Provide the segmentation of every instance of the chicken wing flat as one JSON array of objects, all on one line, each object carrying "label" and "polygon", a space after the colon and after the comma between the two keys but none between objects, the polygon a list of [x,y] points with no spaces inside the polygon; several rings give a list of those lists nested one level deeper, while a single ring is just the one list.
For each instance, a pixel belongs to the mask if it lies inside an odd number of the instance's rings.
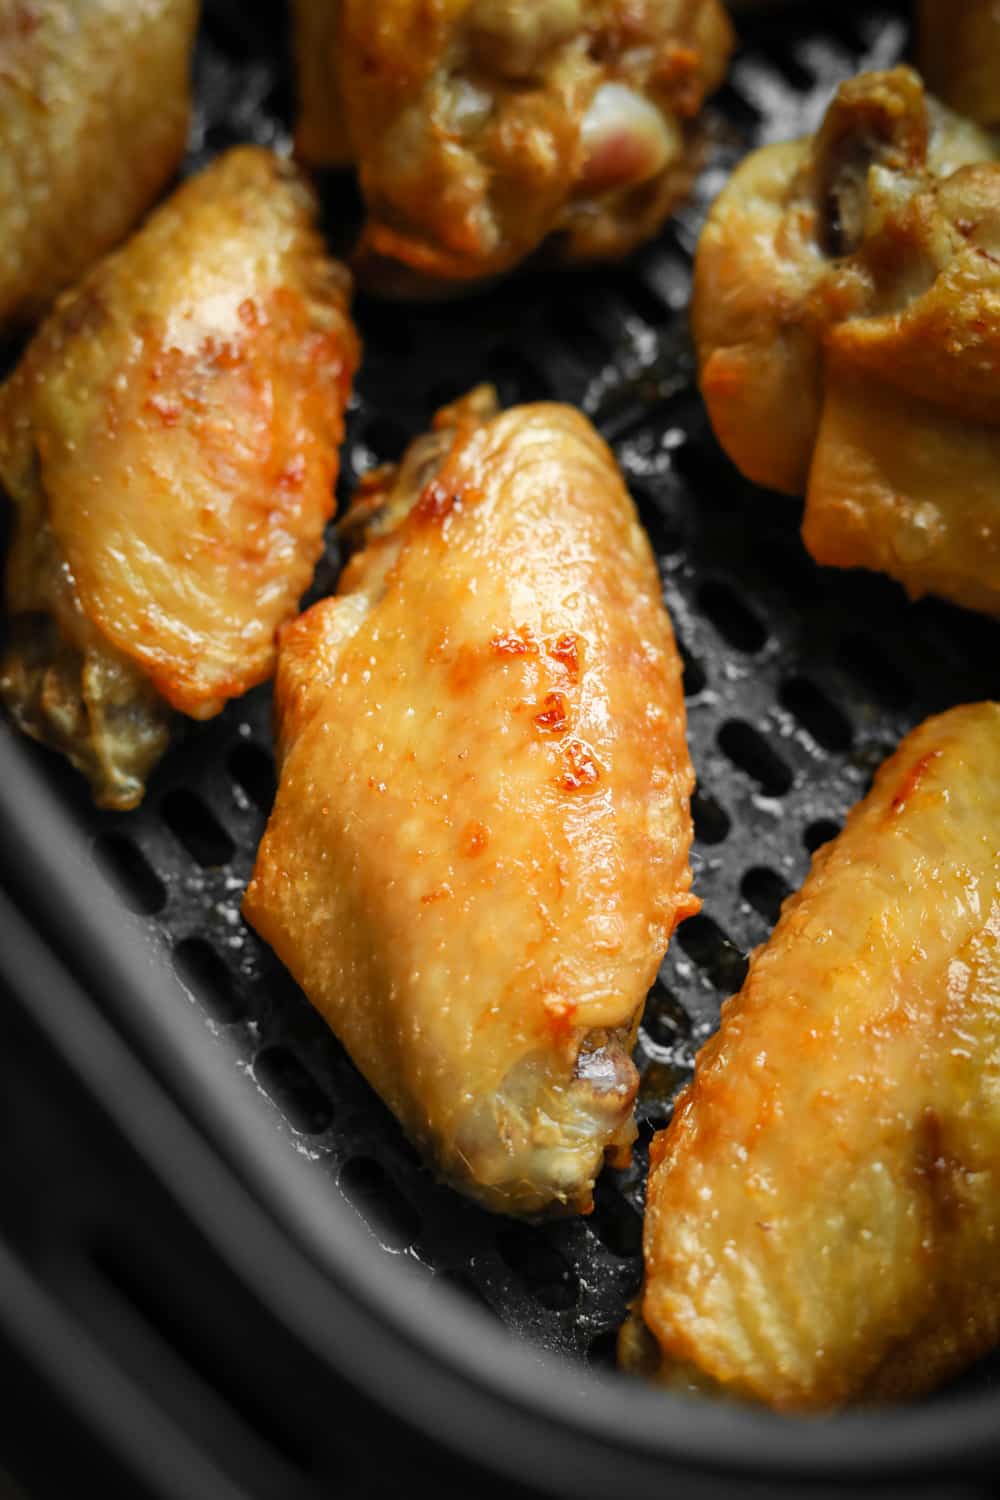
[{"label": "chicken wing flat", "polygon": [[693,309],[703,391],[716,433],[729,454],[750,479],[807,497],[803,534],[807,548],[820,563],[882,570],[899,580],[913,597],[932,592],[987,613],[1000,614],[1000,175],[994,139],[927,98],[916,73],[901,67],[842,84],[815,139],[763,148],[744,161],[715,203],[698,248]]},{"label": "chicken wing flat", "polygon": [[0,694],[23,729],[63,750],[91,779],[98,802],[122,809],[140,801],[147,771],[166,746],[170,709],[204,720],[273,671],[277,628],[291,616],[310,581],[330,513],[343,411],[358,350],[346,310],[350,278],[325,256],[313,219],[314,199],[294,168],[264,149],[240,148],[227,153],[176,193],[125,247],[98,264],[74,291],[63,294],[0,394],[0,483],[14,503],[16,518],[7,574],[8,647],[0,672]]},{"label": "chicken wing flat", "polygon": [[994,0],[918,0],[919,65],[929,87],[948,105],[981,124],[991,126],[1000,125],[1000,12]]},{"label": "chicken wing flat", "polygon": [[190,59],[198,7],[195,0],[0,0],[0,328],[28,320],[43,310],[58,291],[74,282],[96,259],[118,243],[159,194],[178,167],[185,147],[190,107]]},{"label": "chicken wing flat", "polygon": [[786,902],[772,939],[753,956],[744,989],[724,1006],[721,1029],[699,1054],[693,1083],[679,1101],[671,1125],[653,1141],[644,1238],[646,1277],[640,1315],[622,1332],[622,1359],[671,1386],[710,1389],[792,1410],[827,1409],[849,1401],[886,1402],[919,1396],[1000,1341],[1000,772],[1000,705],[987,703],[956,709],[922,724],[881,768],[871,793],[852,813],[841,835],[818,852],[805,886]]},{"label": "chicken wing flat", "polygon": [[613,459],[588,422],[571,408],[543,404],[497,413],[493,391],[484,387],[438,415],[433,433],[412,445],[399,470],[380,470],[360,492],[348,524],[364,534],[364,547],[348,564],[338,596],[315,605],[283,634],[276,682],[281,784],[243,907],[441,1177],[492,1209],[515,1214],[590,1207],[593,1182],[607,1154],[627,1161],[637,1075],[629,1054],[649,987],[675,924],[699,906],[690,893],[691,788],[681,669],[650,549]]},{"label": "chicken wing flat", "polygon": [[722,79],[732,44],[731,26],[718,0],[437,0],[390,0],[375,7],[366,0],[297,0],[300,118],[297,141],[300,153],[313,164],[357,164],[369,215],[359,254],[363,265],[399,268],[440,281],[468,281],[506,272],[556,233],[561,254],[572,261],[619,257],[656,232],[689,183],[691,127],[705,97]]}]

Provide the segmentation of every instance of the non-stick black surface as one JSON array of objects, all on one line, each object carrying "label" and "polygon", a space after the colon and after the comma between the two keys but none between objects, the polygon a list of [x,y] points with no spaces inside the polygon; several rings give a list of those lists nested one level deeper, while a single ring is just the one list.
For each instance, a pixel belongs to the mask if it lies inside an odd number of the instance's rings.
[{"label": "non-stick black surface", "polygon": [[[123,901],[157,937],[205,1016],[205,1046],[225,1045],[232,1066],[268,1098],[275,1128],[369,1224],[374,1241],[414,1276],[451,1282],[537,1345],[600,1365],[612,1361],[614,1335],[640,1276],[641,1209],[649,1138],[667,1119],[699,1045],[718,1023],[720,1002],[741,984],[748,951],[767,937],[783,897],[805,877],[811,851],[835,833],[884,756],[922,718],[956,703],[995,695],[1000,626],[936,602],[909,603],[896,585],[875,576],[818,569],[799,541],[800,503],[752,488],[728,463],[712,437],[695,385],[686,329],[691,260],[704,210],[737,158],[754,144],[811,130],[838,78],[900,57],[909,38],[902,8],[812,4],[742,26],[745,42],[713,114],[713,144],[695,195],[654,244],[623,267],[567,274],[533,272],[477,296],[430,308],[357,302],[366,355],[350,412],[339,488],[342,501],[366,467],[396,457],[442,402],[487,378],[507,403],[549,397],[580,404],[614,448],[652,541],[685,664],[690,746],[696,770],[694,876],[705,911],[680,929],[652,993],[640,1037],[640,1143],[632,1169],[602,1176],[592,1217],[541,1227],[494,1219],[436,1184],[298,988],[243,922],[238,910],[274,790],[269,690],[256,691],[207,727],[191,729],[158,770],[140,811],[119,815],[95,812],[82,781],[52,755],[36,751],[53,785],[84,826],[102,863],[121,878]],[[199,107],[188,167],[241,139],[283,146],[290,140],[291,91],[283,10],[238,4],[210,4],[196,63]],[[349,182],[323,183],[325,221],[335,249],[348,243],[359,209]],[[337,561],[332,539],[313,596],[333,588]]]}]

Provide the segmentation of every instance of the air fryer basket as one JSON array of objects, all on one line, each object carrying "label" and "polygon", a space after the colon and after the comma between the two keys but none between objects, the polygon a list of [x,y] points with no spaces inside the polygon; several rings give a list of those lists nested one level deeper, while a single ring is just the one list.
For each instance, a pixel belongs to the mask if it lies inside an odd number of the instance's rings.
[{"label": "air fryer basket", "polygon": [[[911,1410],[807,1424],[662,1398],[618,1377],[588,1378],[613,1364],[615,1334],[639,1280],[642,1199],[648,1147],[758,942],[886,754],[915,722],[954,703],[995,696],[1000,626],[934,601],[910,605],[896,586],[878,577],[816,569],[798,541],[799,503],[753,489],[714,444],[695,386],[686,326],[692,255],[705,206],[750,145],[810,130],[838,78],[900,57],[909,38],[902,6],[813,5],[741,23],[744,44],[711,117],[711,147],[694,196],[653,245],[622,267],[569,274],[535,271],[458,304],[410,308],[358,300],[366,356],[349,416],[340,498],[372,463],[396,457],[441,402],[488,378],[507,403],[549,396],[581,404],[614,448],[652,541],[684,660],[691,750],[698,776],[694,876],[705,910],[679,930],[650,998],[638,1045],[640,1143],[631,1169],[603,1174],[591,1217],[542,1227],[493,1218],[436,1184],[287,974],[244,924],[238,910],[273,793],[269,690],[259,690],[185,737],[155,774],[144,807],[128,815],[95,812],[81,780],[48,752],[0,740],[0,870],[5,888],[34,924],[4,947],[12,1032],[58,1099],[88,1096],[83,1055],[138,1074],[103,1163],[135,1153],[175,1206],[134,1177],[149,1218],[185,1209],[207,1153],[247,1212],[307,1250],[294,1286],[316,1285],[313,1304],[274,1306],[282,1272],[241,1267],[243,1316],[217,1336],[240,1343],[259,1405],[284,1409],[262,1364],[264,1303],[284,1330],[275,1345],[305,1383],[331,1381],[346,1412],[357,1393],[488,1470],[581,1496],[631,1475],[636,1494],[672,1482],[676,1493],[733,1494],[744,1477],[914,1483],[952,1476],[942,1493],[972,1495],[957,1469],[1000,1457],[999,1361],[987,1361],[954,1388]],[[285,11],[224,0],[208,5],[196,65],[199,107],[188,166],[241,139],[287,144],[291,111]],[[109,1230],[96,1235],[99,1280],[175,1333],[185,1318],[171,1302],[170,1282],[223,1276],[193,1248],[152,1268]],[[170,1169],[164,1139],[133,1135],[146,1089],[190,1131],[191,1178]],[[59,1217],[26,1239],[15,1201],[2,1215],[3,1253],[61,1265]],[[19,1129],[19,1149],[56,1184],[71,1178],[52,1126]],[[324,216],[333,246],[348,245],[359,209],[349,185],[324,183]],[[117,934],[61,820],[72,824],[121,892]],[[223,1189],[197,1226],[233,1270]],[[235,1493],[292,1494],[255,1453]],[[41,1061],[72,1022],[83,1027],[75,1060]],[[320,1348],[280,1344],[299,1316]],[[333,539],[314,592],[328,592],[337,574]],[[150,953],[166,961],[183,988],[164,984]],[[479,1402],[462,1439],[455,1424],[475,1395]],[[222,1493],[188,1474],[185,1493]],[[36,947],[41,932],[74,973]],[[192,1231],[163,1229],[163,1242],[179,1246]],[[46,1005],[62,986],[70,997],[59,1013]],[[190,1347],[173,1335],[181,1370]],[[373,1452],[371,1477],[392,1459]],[[604,1446],[587,1449],[584,1425]]]}]

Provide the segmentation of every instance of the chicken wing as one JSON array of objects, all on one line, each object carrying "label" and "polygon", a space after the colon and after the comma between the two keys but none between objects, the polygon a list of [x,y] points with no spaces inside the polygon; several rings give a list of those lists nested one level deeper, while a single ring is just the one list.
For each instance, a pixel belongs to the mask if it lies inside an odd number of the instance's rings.
[{"label": "chicken wing", "polygon": [[786,1409],[825,1409],[850,1401],[885,1402],[919,1395],[947,1378],[1000,1341],[1000,774],[1000,704],[985,703],[956,709],[922,724],[881,768],[871,793],[852,813],[842,834],[819,852],[802,891],[788,899],[771,940],[753,956],[745,987],[724,1007],[721,1029],[699,1054],[693,1083],[679,1101],[670,1127],[653,1141],[644,1238],[646,1281],[638,1312],[621,1337],[623,1360],[672,1386],[712,1389]]},{"label": "chicken wing", "polygon": [[526,406],[498,415],[492,391],[484,387],[438,415],[433,433],[414,443],[399,470],[381,470],[363,487],[349,520],[365,544],[347,567],[339,595],[316,605],[283,633],[277,680],[281,784],[244,904],[245,915],[281,958],[441,1177],[494,1210],[526,1215],[561,1206],[586,1212],[605,1153],[627,1160],[637,1076],[629,1055],[647,992],[675,924],[696,909],[689,874],[691,768],[686,746],[681,669],[650,549],[609,451],[580,414],[559,405]]},{"label": "chicken wing", "polygon": [[273,671],[276,629],[291,616],[310,580],[332,505],[342,414],[358,349],[346,310],[350,279],[326,257],[313,221],[314,199],[294,168],[267,151],[244,147],[228,153],[180,189],[125,247],[97,265],[74,292],[63,294],[0,394],[0,483],[15,504],[16,521],[7,574],[8,646],[0,673],[0,694],[22,728],[62,749],[91,779],[99,803],[122,808],[140,801],[147,771],[166,746],[170,708],[203,720]]},{"label": "chicken wing", "polygon": [[121,240],[175,173],[185,148],[190,104],[189,67],[198,7],[193,0],[15,0],[0,0],[0,326],[24,322],[42,311],[60,289],[73,283],[95,260]]},{"label": "chicken wing", "polygon": [[981,124],[991,126],[1000,125],[1000,10],[994,0],[918,0],[919,65],[929,87],[948,105]]},{"label": "chicken wing", "polygon": [[841,86],[815,139],[764,148],[741,165],[715,204],[698,249],[692,313],[704,394],[717,436],[740,468],[757,482],[806,496],[803,540],[819,563],[880,569],[901,581],[913,598],[931,592],[988,613],[1000,613],[1000,175],[994,139],[927,98],[918,77],[906,67],[862,76]]},{"label": "chicken wing", "polygon": [[392,0],[374,7],[366,0],[297,0],[300,119],[297,140],[300,153],[313,164],[357,164],[369,217],[358,255],[368,271],[400,269],[442,281],[467,281],[506,272],[556,233],[562,256],[575,261],[618,257],[655,233],[689,181],[692,124],[705,96],[721,81],[732,45],[731,26],[718,0],[446,0]]}]

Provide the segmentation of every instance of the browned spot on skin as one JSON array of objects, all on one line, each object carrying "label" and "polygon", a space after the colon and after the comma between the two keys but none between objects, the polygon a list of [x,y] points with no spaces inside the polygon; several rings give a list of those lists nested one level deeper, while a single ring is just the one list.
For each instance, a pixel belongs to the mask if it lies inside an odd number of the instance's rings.
[{"label": "browned spot on skin", "polygon": [[257,306],[253,299],[249,298],[241,302],[238,309],[238,315],[242,323],[249,329],[256,329],[259,322]]},{"label": "browned spot on skin", "polygon": [[464,504],[475,501],[478,497],[477,492],[467,485],[453,486],[442,482],[438,479],[432,479],[424,488],[411,513],[414,520],[419,524],[443,521],[455,509],[461,509]]},{"label": "browned spot on skin", "polygon": [[548,653],[550,657],[561,663],[566,669],[571,681],[575,684],[579,679],[579,655],[578,638],[571,634],[564,634],[548,647]]},{"label": "browned spot on skin", "polygon": [[567,701],[561,692],[549,692],[543,701],[542,711],[534,715],[533,721],[540,732],[550,734],[561,734],[568,728],[569,722]]},{"label": "browned spot on skin", "polygon": [[429,482],[422,492],[412,512],[413,518],[419,522],[432,522],[441,520],[449,514],[460,498],[456,491],[443,485],[436,479]]},{"label": "browned spot on skin", "polygon": [[482,662],[480,652],[468,644],[464,644],[457,651],[448,669],[448,684],[454,693],[463,693],[471,687],[482,671]]},{"label": "browned spot on skin", "polygon": [[559,781],[562,788],[569,793],[592,789],[600,780],[601,768],[591,750],[584,742],[574,739],[566,742],[562,749],[564,769]]},{"label": "browned spot on skin", "polygon": [[490,834],[488,827],[478,820],[471,820],[462,831],[460,842],[461,853],[468,857],[474,857],[482,853],[488,846]]},{"label": "browned spot on skin", "polygon": [[491,639],[490,646],[497,655],[539,655],[539,646],[528,627],[523,626],[515,631],[498,633]]},{"label": "browned spot on skin", "polygon": [[34,5],[22,4],[15,7],[14,16],[14,26],[16,33],[20,36],[30,36],[37,30],[41,23],[39,11]]},{"label": "browned spot on skin", "polygon": [[61,330],[63,339],[67,340],[76,334],[86,331],[98,332],[106,321],[106,309],[97,289],[85,286],[73,296],[72,300],[61,314]]},{"label": "browned spot on skin", "polygon": [[444,882],[438,887],[424,894],[421,898],[421,904],[426,905],[433,904],[450,898],[454,895],[452,889],[448,883]]},{"label": "browned spot on skin", "polygon": [[157,395],[146,399],[145,408],[157,416],[165,427],[171,428],[177,425],[181,417],[181,407],[177,402],[165,397]]},{"label": "browned spot on skin", "polygon": [[385,783],[376,779],[375,777],[370,776],[366,779],[368,788],[382,793],[386,792],[387,788]]},{"label": "browned spot on skin", "polygon": [[933,1227],[943,1233],[954,1232],[964,1205],[961,1187],[965,1177],[965,1168],[962,1162],[946,1152],[940,1118],[936,1111],[928,1105],[917,1122],[914,1173],[925,1193],[930,1208]]},{"label": "browned spot on skin", "polygon": [[909,799],[915,794],[929,767],[942,753],[940,749],[934,749],[924,754],[909,770],[904,776],[892,800],[889,815],[901,814]]},{"label": "browned spot on skin", "polygon": [[306,475],[306,465],[304,457],[300,454],[292,458],[286,465],[279,474],[276,481],[277,487],[285,491],[300,489],[304,482]]},{"label": "browned spot on skin", "polygon": [[669,91],[671,105],[678,114],[692,117],[699,112],[703,94],[700,78],[700,54],[696,48],[678,41],[670,41],[663,48],[657,61],[654,75],[655,81]]},{"label": "browned spot on skin", "polygon": [[554,1038],[565,1037],[574,1029],[576,1002],[557,993],[551,993],[544,997],[543,1003],[548,1029]]}]

